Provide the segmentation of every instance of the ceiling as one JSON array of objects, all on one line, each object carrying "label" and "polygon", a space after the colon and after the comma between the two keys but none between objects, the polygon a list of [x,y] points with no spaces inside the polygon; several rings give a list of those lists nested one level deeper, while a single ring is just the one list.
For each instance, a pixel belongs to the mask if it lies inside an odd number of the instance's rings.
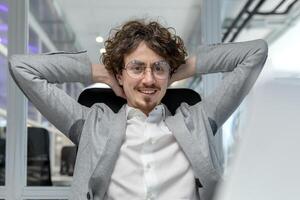
[{"label": "ceiling", "polygon": [[[108,1],[98,0],[53,0],[55,8],[62,19],[67,22],[75,34],[76,42],[80,46],[79,48],[88,50],[92,62],[99,62],[100,53],[99,49],[103,47],[103,43],[97,43],[95,40],[96,36],[102,36],[105,40],[108,36],[110,30],[115,27],[120,25],[129,19],[140,18],[144,18],[158,20],[164,25],[174,27],[178,35],[180,35],[186,43],[191,35],[196,26],[200,26],[200,10],[201,0],[142,0],[129,0],[125,1],[119,0],[112,0]],[[300,15],[300,6],[298,1],[295,5],[292,11],[283,15],[254,15],[234,41],[240,41],[261,38],[267,39],[270,42],[276,38],[292,24],[292,21]],[[249,0],[219,0],[221,4],[221,18],[223,34],[231,24],[248,1]],[[284,1],[281,7],[278,11],[284,11],[294,0],[265,0],[258,12],[268,12],[274,9],[280,2]],[[261,0],[253,0],[249,10],[253,9]],[[246,18],[247,14],[242,17]]]},{"label": "ceiling", "polygon": [[193,21],[198,16],[200,8],[200,1],[196,0],[184,0],[186,1],[178,0],[145,0],[141,1],[137,0],[129,0],[125,1],[115,0],[106,1],[96,0],[89,0],[87,5],[87,0],[59,0],[61,1],[56,1],[59,6],[62,13],[73,29],[82,48],[87,49],[91,58],[92,62],[98,62],[100,54],[99,49],[104,46],[102,44],[96,43],[95,38],[100,34],[105,40],[109,33],[110,29],[120,25],[129,19],[140,18],[144,18],[158,20],[164,24],[164,25],[174,27],[178,35],[179,35],[186,41],[194,25]]},{"label": "ceiling", "polygon": [[[225,31],[226,27],[228,28],[241,11],[245,5],[249,2],[251,2],[247,10],[251,12],[249,13],[244,13],[240,19],[246,19],[251,13],[252,11],[255,13],[245,25],[238,35],[233,41],[242,41],[260,38],[266,39],[270,45],[274,41],[292,26],[294,25],[299,18],[300,14],[300,0],[220,0],[223,2],[222,9],[222,18],[223,30]],[[253,11],[258,4],[262,3],[259,7],[256,12]],[[242,24],[243,20],[239,20],[238,27]],[[229,41],[228,39],[224,41]],[[276,11],[272,13],[272,11]]]}]

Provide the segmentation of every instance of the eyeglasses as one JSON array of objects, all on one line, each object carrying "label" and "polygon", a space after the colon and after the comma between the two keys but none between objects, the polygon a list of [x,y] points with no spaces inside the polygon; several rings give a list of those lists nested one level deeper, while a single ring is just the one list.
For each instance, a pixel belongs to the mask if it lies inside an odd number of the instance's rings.
[{"label": "eyeglasses", "polygon": [[[126,65],[124,68],[129,76],[135,79],[138,79],[144,77],[146,69],[147,68],[148,68],[146,63],[136,60],[134,60],[130,62],[126,64]],[[161,60],[163,61],[159,61],[152,63],[150,67],[153,74],[155,78],[160,79],[167,79],[170,73],[170,67],[167,61]]]}]

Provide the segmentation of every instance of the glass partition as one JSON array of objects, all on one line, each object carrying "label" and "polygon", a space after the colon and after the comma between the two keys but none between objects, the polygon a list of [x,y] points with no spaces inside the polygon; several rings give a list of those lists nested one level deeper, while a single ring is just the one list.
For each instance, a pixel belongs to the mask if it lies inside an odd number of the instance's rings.
[{"label": "glass partition", "polygon": [[5,184],[5,149],[6,147],[5,142],[6,124],[7,90],[7,70],[8,66],[7,64],[7,60],[8,28],[8,4],[7,0],[0,0],[0,186],[6,185]]},{"label": "glass partition", "polygon": [[[73,143],[60,132],[46,119],[39,112],[29,100],[28,105],[28,127],[27,180],[27,186],[69,186],[72,180],[76,153],[76,148]],[[55,1],[51,0],[30,0],[29,3],[30,11],[29,24],[31,24],[29,31],[29,53],[32,54],[43,53],[53,51],[77,51],[77,43],[75,39],[73,31],[67,24],[67,22],[57,10],[55,6]],[[71,96],[76,99],[80,92],[84,86],[76,83],[66,84],[58,85],[56,86],[66,91]]]}]

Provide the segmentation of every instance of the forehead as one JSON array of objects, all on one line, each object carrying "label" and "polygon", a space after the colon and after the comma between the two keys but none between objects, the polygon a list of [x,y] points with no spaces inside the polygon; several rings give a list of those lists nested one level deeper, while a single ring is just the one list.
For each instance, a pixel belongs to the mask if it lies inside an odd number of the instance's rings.
[{"label": "forehead", "polygon": [[125,55],[124,58],[125,63],[129,62],[133,60],[137,60],[145,62],[153,62],[164,59],[160,56],[151,49],[144,43],[146,42],[141,42],[135,50],[130,53]]}]

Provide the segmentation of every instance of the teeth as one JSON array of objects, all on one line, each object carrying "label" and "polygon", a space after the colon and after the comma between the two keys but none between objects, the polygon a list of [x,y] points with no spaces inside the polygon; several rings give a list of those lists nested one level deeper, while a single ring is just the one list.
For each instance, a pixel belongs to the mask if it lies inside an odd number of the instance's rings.
[{"label": "teeth", "polygon": [[147,94],[151,94],[155,93],[155,90],[140,90],[140,92]]}]

